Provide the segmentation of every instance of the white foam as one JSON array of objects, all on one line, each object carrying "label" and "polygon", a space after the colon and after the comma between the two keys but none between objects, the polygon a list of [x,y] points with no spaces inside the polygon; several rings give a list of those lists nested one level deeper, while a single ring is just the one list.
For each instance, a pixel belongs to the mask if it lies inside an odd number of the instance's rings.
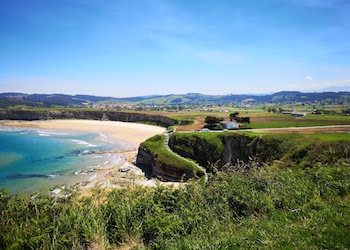
[{"label": "white foam", "polygon": [[16,132],[23,131],[24,129],[16,127],[12,127],[2,126],[0,124],[0,131],[11,132]]},{"label": "white foam", "polygon": [[79,145],[83,145],[89,147],[93,147],[97,145],[92,144],[82,140],[73,139],[70,141],[74,142]]},{"label": "white foam", "polygon": [[37,135],[45,137],[49,137],[51,135],[47,134],[40,133]]},{"label": "white foam", "polygon": [[46,134],[50,136],[52,135],[53,136],[57,135],[59,136],[63,135],[66,136],[71,134],[60,132],[49,130],[37,130],[36,132],[40,134]]}]

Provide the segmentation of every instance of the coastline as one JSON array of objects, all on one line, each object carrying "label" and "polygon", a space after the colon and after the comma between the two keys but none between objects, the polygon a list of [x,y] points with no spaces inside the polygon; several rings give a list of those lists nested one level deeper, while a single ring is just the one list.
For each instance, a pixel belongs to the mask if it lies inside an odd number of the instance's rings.
[{"label": "coastline", "polygon": [[[164,132],[165,128],[152,125],[133,123],[110,121],[86,120],[60,120],[38,121],[22,121],[12,120],[10,121],[0,121],[1,126],[45,129],[61,131],[75,131],[97,133],[107,137],[112,140],[120,141],[130,145],[130,149],[118,153],[122,159],[118,164],[112,167],[104,168],[95,168],[93,172],[86,174],[85,181],[78,183],[74,186],[80,187],[80,196],[89,196],[92,188],[96,186],[100,186],[104,188],[111,189],[131,185],[154,186],[158,181],[147,179],[141,169],[133,164],[136,160],[137,150],[140,144],[147,139],[153,136]],[[51,191],[55,195],[60,195],[62,188]]]},{"label": "coastline", "polygon": [[6,126],[19,127],[36,128],[58,130],[66,130],[86,132],[97,133],[103,134],[113,139],[126,142],[133,146],[137,149],[139,147],[140,143],[153,136],[164,132],[165,128],[157,126],[145,124],[134,123],[114,121],[85,120],[48,120],[34,121],[5,120],[0,121],[0,125]]}]

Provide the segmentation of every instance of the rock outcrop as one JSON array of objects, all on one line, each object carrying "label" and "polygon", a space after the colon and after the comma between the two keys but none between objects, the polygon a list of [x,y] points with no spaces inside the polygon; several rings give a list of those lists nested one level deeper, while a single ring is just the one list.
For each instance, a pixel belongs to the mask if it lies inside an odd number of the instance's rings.
[{"label": "rock outcrop", "polygon": [[163,163],[159,163],[156,159],[156,156],[152,155],[152,153],[143,147],[139,147],[138,152],[137,159],[136,161],[138,166],[140,166],[145,172],[147,176],[152,177],[156,177],[164,181],[186,181],[191,178],[198,178],[195,172],[189,170],[177,168],[176,166],[168,165]]}]

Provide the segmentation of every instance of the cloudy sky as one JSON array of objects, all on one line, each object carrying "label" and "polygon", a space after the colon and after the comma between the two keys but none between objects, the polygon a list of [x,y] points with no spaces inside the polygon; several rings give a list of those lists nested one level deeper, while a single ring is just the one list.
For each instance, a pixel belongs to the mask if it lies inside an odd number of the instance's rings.
[{"label": "cloudy sky", "polygon": [[62,0],[58,1],[46,0],[2,0],[0,10],[0,92],[55,93],[108,95],[117,97],[141,95],[198,92],[208,94],[251,93],[265,93],[283,90],[317,90],[331,88],[350,87],[350,0],[247,0],[243,1],[221,0],[168,0]]}]

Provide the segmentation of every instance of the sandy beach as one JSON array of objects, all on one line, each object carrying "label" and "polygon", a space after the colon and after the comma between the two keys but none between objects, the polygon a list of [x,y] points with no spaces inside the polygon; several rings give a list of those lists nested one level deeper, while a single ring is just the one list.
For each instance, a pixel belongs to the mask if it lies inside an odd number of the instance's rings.
[{"label": "sandy beach", "polygon": [[126,142],[134,146],[136,150],[140,144],[140,143],[153,136],[164,132],[166,129],[158,126],[143,124],[133,123],[113,121],[82,120],[51,120],[47,121],[1,121],[0,125],[25,127],[34,128],[50,129],[57,130],[69,130],[89,132],[97,133],[101,133],[110,137],[117,140]]},{"label": "sandy beach", "polygon": [[[156,181],[147,179],[141,169],[133,164],[136,160],[137,150],[140,144],[147,139],[157,134],[163,133],[166,129],[158,126],[134,123],[111,121],[79,120],[51,120],[47,121],[1,121],[0,125],[5,126],[9,126],[44,129],[57,130],[66,130],[99,133],[115,140],[122,141],[129,144],[131,149],[126,152],[121,153],[123,158],[118,165],[110,168],[96,168],[94,172],[90,173],[86,176],[86,181],[80,183],[81,189],[81,194],[84,196],[89,195],[89,190],[95,186],[98,185],[105,188],[116,188],[128,185],[135,185],[152,186],[156,184]],[[123,169],[127,169],[127,171],[120,171]],[[59,193],[59,190],[54,191]]]}]

